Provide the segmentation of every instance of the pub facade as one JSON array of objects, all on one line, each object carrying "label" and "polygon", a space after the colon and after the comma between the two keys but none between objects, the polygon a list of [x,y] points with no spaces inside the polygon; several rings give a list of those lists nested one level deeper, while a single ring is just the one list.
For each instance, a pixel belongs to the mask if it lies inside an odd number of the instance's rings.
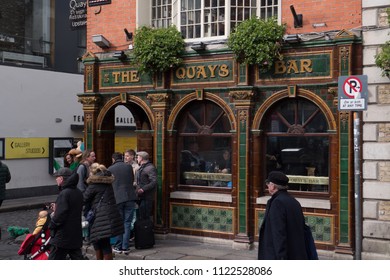
[{"label": "pub facade", "polygon": [[312,229],[317,248],[330,257],[353,258],[355,247],[353,144],[353,112],[338,111],[338,77],[362,74],[362,41],[360,36],[346,29],[329,32],[327,38],[283,44],[283,60],[276,61],[271,71],[263,72],[255,65],[242,65],[235,60],[232,52],[224,45],[199,51],[187,48],[181,65],[167,72],[152,76],[140,73],[131,58],[119,59],[113,56],[116,48],[98,52],[92,46],[82,59],[85,67],[84,92],[77,95],[84,111],[84,140],[86,148],[95,150],[99,162],[110,166],[112,154],[115,150],[115,107],[124,106],[134,116],[137,147],[128,147],[148,151],[158,171],[158,186],[154,210],[155,232],[164,235],[174,234],[230,240],[234,247],[250,249],[256,246],[259,228],[269,195],[264,182],[271,170],[281,170],[290,178],[289,189],[302,205],[306,221]]}]

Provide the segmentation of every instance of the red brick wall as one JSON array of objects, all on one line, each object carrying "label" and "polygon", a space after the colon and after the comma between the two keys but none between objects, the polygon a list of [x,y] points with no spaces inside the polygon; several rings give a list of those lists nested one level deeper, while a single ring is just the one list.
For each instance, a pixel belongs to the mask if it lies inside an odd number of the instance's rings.
[{"label": "red brick wall", "polygon": [[126,41],[126,36],[124,30],[125,27],[129,32],[134,32],[136,25],[136,0],[116,0],[109,4],[100,6],[90,7],[87,8],[88,21],[87,24],[87,50],[95,53],[107,51],[95,45],[92,41],[92,35],[101,34],[108,40],[110,41],[110,51],[117,50],[123,50],[127,49],[129,42]]},{"label": "red brick wall", "polygon": [[[284,0],[282,8],[282,22],[287,24],[287,33],[289,34],[315,32],[320,32],[345,29],[347,30],[359,27],[362,25],[362,9],[361,0],[293,0],[288,1]],[[303,14],[303,28],[294,28],[294,19],[290,9],[290,5],[294,5],[295,10],[297,14]],[[322,23],[326,23],[326,27],[313,28],[312,23]]]},{"label": "red brick wall", "polygon": [[[361,0],[297,0],[291,1],[284,0],[281,14],[282,16],[282,22],[287,24],[287,34],[315,32],[321,32],[333,30],[350,29],[360,27],[362,23],[361,11],[362,9]],[[88,7],[87,44],[87,50],[94,53],[106,51],[92,43],[92,35],[97,34],[101,34],[109,40],[111,44],[110,50],[126,50],[129,44],[126,39],[123,29],[127,28],[129,32],[134,32],[136,25],[136,0],[122,0],[118,1],[114,1],[110,4],[94,7]],[[303,14],[303,28],[294,28],[294,20],[289,6],[293,4],[297,14]],[[322,23],[326,23],[326,27],[313,28],[312,24],[317,23]]]}]

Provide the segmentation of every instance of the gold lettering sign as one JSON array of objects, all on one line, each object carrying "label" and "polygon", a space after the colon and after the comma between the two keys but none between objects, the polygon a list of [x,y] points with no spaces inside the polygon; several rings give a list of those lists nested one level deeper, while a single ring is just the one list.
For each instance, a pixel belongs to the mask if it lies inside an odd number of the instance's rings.
[{"label": "gold lettering sign", "polygon": [[312,69],[313,64],[311,59],[301,59],[297,60],[277,61],[275,63],[275,69],[274,74],[286,74],[284,73],[290,74],[309,73],[313,72],[313,67]]},{"label": "gold lettering sign", "polygon": [[230,72],[229,66],[226,64],[216,64],[214,65],[206,65],[208,66],[203,65],[180,67],[176,70],[175,74],[176,78],[180,80],[189,79],[204,79],[220,77],[224,78],[229,76]]},{"label": "gold lettering sign", "polygon": [[287,176],[289,179],[289,184],[302,184],[321,185],[328,185],[329,183],[329,177],[305,176],[287,175]]}]

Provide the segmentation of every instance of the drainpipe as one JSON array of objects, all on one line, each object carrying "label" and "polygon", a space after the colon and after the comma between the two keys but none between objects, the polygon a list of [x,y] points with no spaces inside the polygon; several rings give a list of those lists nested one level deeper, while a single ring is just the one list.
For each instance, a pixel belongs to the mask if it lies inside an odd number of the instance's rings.
[{"label": "drainpipe", "polygon": [[362,224],[361,189],[361,176],[360,172],[361,168],[360,151],[361,142],[360,144],[360,120],[358,112],[353,112],[353,116],[354,126],[353,128],[354,132],[354,177],[355,205],[355,260],[361,260],[362,242]]}]

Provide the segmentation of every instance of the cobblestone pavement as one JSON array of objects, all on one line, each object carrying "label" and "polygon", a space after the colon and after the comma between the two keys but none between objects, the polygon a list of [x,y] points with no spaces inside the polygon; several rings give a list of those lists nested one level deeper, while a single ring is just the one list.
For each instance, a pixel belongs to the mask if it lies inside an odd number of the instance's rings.
[{"label": "cobblestone pavement", "polygon": [[7,230],[10,226],[16,226],[22,228],[28,228],[31,233],[35,229],[35,224],[39,209],[31,209],[29,210],[22,210],[7,212],[0,213],[0,226],[1,230],[0,251],[0,259],[7,260],[23,260],[23,256],[19,256],[17,253],[22,242],[25,238],[19,238],[15,239],[11,237]]}]

